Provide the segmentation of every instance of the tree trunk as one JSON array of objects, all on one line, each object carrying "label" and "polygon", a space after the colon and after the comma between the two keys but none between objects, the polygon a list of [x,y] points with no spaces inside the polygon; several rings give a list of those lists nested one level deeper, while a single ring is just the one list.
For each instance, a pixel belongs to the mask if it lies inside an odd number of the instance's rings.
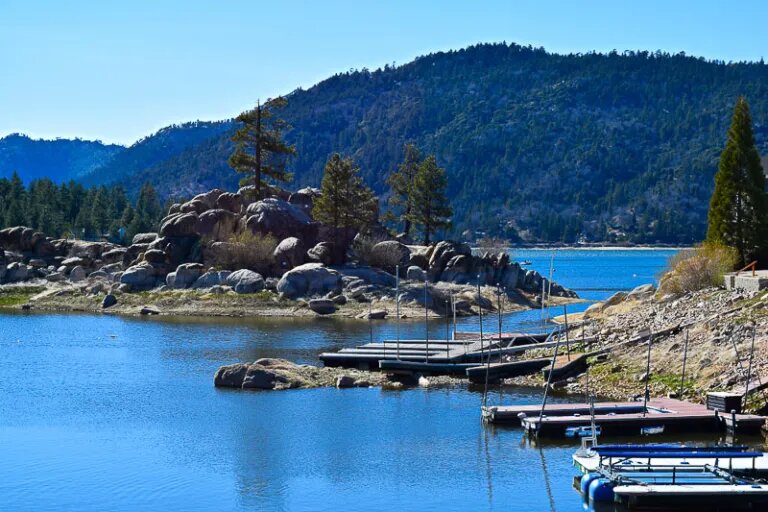
[{"label": "tree trunk", "polygon": [[257,201],[262,199],[261,194],[261,133],[262,129],[261,124],[261,109],[260,102],[257,102],[257,115],[256,138],[256,150],[255,154],[256,166],[254,174],[254,180],[256,199]]}]

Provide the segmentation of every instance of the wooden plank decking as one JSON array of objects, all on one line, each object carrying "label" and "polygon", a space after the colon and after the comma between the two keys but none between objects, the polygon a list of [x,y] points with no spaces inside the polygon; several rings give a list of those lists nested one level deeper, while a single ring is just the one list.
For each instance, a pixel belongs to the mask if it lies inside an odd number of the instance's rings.
[{"label": "wooden plank decking", "polygon": [[[708,409],[704,405],[666,398],[659,398],[648,401],[648,412],[643,411],[641,402],[607,402],[595,404],[595,424],[600,426],[603,435],[635,435],[640,433],[641,428],[663,426],[665,432],[718,431],[730,428],[738,432],[759,432],[765,422],[765,417],[746,414],[720,414]],[[508,406],[486,407],[483,411],[484,418],[488,421],[496,423],[511,422],[519,422],[526,431],[533,432],[538,431],[539,435],[560,436],[570,427],[588,427],[591,423],[589,404],[553,404],[545,408],[544,417],[539,417],[541,406]]]}]

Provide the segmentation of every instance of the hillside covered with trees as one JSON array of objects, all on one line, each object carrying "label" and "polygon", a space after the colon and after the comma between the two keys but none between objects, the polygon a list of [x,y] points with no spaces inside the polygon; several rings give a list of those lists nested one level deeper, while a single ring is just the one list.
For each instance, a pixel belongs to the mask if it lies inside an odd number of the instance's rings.
[{"label": "hillside covered with trees", "polygon": [[[758,152],[768,155],[768,67],[763,63],[722,63],[687,56],[648,52],[572,55],[553,55],[541,49],[503,44],[484,44],[461,50],[427,55],[402,66],[337,74],[309,89],[292,92],[281,115],[292,127],[284,134],[297,153],[288,165],[295,178],[292,187],[319,186],[326,161],[335,151],[351,157],[360,167],[360,175],[387,204],[387,178],[403,160],[403,143],[410,142],[426,154],[433,154],[447,173],[455,235],[468,230],[524,241],[614,241],[688,243],[704,239],[709,198],[735,100],[742,94],[750,103]],[[161,137],[177,140],[166,156],[152,135],[128,149],[135,154],[152,153],[151,159],[115,157],[109,164],[93,171],[86,182],[96,184],[118,182],[134,197],[142,183],[151,182],[162,196],[187,197],[213,187],[236,189],[239,177],[226,162],[234,147],[230,139],[238,125],[229,121],[215,124],[210,131],[168,127]]]}]

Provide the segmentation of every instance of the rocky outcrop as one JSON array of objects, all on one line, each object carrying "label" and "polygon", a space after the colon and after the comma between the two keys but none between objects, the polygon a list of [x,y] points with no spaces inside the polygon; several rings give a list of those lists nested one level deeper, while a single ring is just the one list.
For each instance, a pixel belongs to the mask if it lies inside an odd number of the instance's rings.
[{"label": "rocky outcrop", "polygon": [[285,273],[278,283],[277,287],[277,291],[285,297],[294,299],[300,297],[319,295],[323,295],[332,291],[341,292],[341,275],[336,271],[328,268],[319,263],[308,263],[299,266]]},{"label": "rocky outcrop", "polygon": [[374,385],[386,385],[388,381],[386,375],[380,372],[364,372],[341,368],[319,367],[304,365],[299,365],[283,359],[263,358],[251,363],[238,363],[221,367],[214,373],[214,386],[240,389],[263,390],[281,390],[322,387],[336,387],[339,379],[343,378],[342,387],[368,387]]}]

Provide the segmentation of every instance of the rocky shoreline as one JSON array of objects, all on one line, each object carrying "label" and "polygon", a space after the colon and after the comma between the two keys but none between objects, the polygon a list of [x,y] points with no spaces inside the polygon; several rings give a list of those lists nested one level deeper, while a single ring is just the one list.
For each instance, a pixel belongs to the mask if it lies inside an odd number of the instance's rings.
[{"label": "rocky shoreline", "polygon": [[[406,316],[426,307],[435,315],[443,315],[455,306],[459,315],[476,314],[479,309],[493,309],[492,295],[499,289],[504,293],[509,310],[540,306],[542,289],[550,291],[549,301],[575,300],[577,294],[510,260],[507,252],[476,252],[466,244],[444,240],[427,246],[409,245],[389,236],[379,223],[365,233],[339,229],[316,222],[311,218],[312,204],[320,192],[310,188],[253,202],[246,187],[235,193],[213,190],[170,208],[157,233],[138,233],[127,247],[104,241],[56,239],[22,226],[0,230],[0,305],[4,305],[2,295],[14,294],[13,286],[35,290],[26,301],[6,301],[5,306],[62,311],[107,311],[122,314],[139,314],[142,310],[164,314],[242,316],[247,315],[292,316],[303,314],[357,316],[376,308],[375,318],[394,314],[397,267],[400,271],[400,301]],[[484,289],[477,294],[477,283]]]}]

